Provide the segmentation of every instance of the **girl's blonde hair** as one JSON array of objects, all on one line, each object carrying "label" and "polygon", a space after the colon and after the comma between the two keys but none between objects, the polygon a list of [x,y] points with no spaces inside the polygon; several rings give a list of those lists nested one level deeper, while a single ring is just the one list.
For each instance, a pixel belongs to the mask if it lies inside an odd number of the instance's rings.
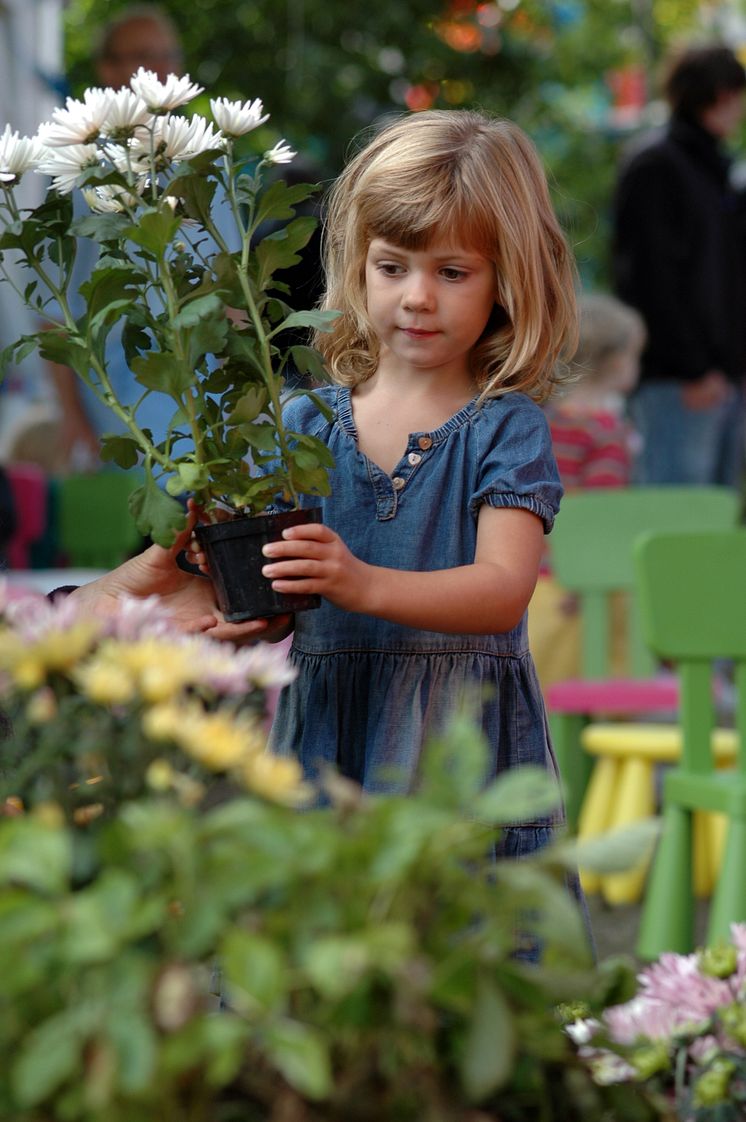
[{"label": "girl's blonde hair", "polygon": [[607,372],[606,365],[613,356],[631,349],[641,351],[646,337],[644,321],[638,312],[612,295],[605,293],[592,293],[581,296],[579,303],[579,342],[571,367],[571,376],[592,381],[602,381]]},{"label": "girl's blonde hair", "polygon": [[496,267],[497,303],[484,334],[472,352],[474,376],[484,397],[519,389],[541,402],[559,379],[559,362],[573,353],[577,335],[574,263],[551,204],[545,175],[535,147],[522,130],[512,122],[469,111],[432,110],[403,117],[387,125],[349,163],[330,191],[324,237],[324,251],[327,286],[322,308],[342,311],[330,334],[318,333],[313,341],[326,359],[334,381],[356,386],[376,372],[379,346],[366,312],[365,265],[369,242],[378,237],[408,250],[422,250],[445,235],[490,259]]}]

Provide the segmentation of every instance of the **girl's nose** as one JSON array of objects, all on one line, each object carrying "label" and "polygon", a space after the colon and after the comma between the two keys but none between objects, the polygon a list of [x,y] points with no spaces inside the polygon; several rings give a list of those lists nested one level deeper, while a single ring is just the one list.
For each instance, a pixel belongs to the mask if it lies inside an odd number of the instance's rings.
[{"label": "girl's nose", "polygon": [[410,310],[431,310],[434,306],[435,299],[433,286],[431,280],[422,273],[412,272],[408,278],[408,282],[405,289],[403,302],[405,307]]}]

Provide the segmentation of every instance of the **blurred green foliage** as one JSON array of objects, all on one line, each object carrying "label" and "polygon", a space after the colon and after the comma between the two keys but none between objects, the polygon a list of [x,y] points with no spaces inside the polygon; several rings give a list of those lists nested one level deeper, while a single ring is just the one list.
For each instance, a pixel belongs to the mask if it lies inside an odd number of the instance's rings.
[{"label": "blurred green foliage", "polygon": [[[213,96],[262,98],[272,117],[256,144],[284,136],[305,155],[322,179],[336,175],[353,138],[383,114],[413,108],[461,106],[481,108],[516,119],[535,140],[547,164],[559,214],[576,251],[582,279],[589,285],[603,284],[607,270],[608,204],[620,148],[636,123],[619,111],[626,95],[614,80],[630,66],[637,67],[649,95],[654,94],[656,64],[666,45],[674,38],[702,32],[698,0],[415,0],[399,3],[353,5],[345,0],[237,0],[191,0],[186,10],[181,0],[162,0],[161,7],[173,17],[183,36],[187,71]],[[68,0],[65,17],[68,78],[74,94],[95,81],[90,49],[97,27],[127,6],[127,0]]]}]

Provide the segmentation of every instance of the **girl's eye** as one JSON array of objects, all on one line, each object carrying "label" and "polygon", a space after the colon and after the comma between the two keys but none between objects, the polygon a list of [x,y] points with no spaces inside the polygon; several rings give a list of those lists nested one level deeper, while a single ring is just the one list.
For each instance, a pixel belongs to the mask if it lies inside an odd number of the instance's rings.
[{"label": "girl's eye", "polygon": [[443,276],[448,280],[462,280],[466,275],[464,271],[455,267],[446,267],[442,269]]},{"label": "girl's eye", "polygon": [[392,276],[397,275],[402,271],[402,266],[394,262],[378,262],[377,269],[387,276]]}]

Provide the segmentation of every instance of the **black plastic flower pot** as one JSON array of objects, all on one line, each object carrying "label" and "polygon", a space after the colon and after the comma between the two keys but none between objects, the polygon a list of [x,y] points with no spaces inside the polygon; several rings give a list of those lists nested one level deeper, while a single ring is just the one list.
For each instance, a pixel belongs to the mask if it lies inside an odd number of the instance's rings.
[{"label": "black plastic flower pot", "polygon": [[321,521],[321,509],[317,507],[274,514],[266,514],[210,524],[201,524],[196,527],[196,537],[206,554],[218,604],[227,622],[237,622],[312,609],[320,607],[320,597],[316,595],[282,594],[274,591],[269,580],[262,575],[262,567],[267,562],[262,553],[264,544],[281,539],[284,528],[295,525]]}]

